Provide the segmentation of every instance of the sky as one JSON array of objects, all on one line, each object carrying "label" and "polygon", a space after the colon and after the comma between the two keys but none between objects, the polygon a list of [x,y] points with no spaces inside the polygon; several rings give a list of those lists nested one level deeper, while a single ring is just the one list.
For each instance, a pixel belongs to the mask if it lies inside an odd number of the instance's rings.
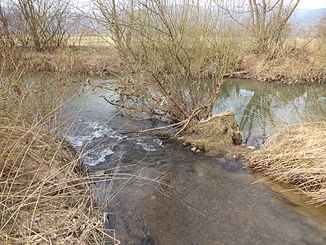
[{"label": "sky", "polygon": [[299,4],[298,8],[303,9],[311,9],[326,8],[326,0],[301,0]]},{"label": "sky", "polygon": [[[300,2],[298,6],[298,8],[303,9],[311,9],[326,8],[326,0],[300,0]],[[90,0],[73,0],[76,2],[82,5],[83,6],[85,6],[85,4],[89,6],[89,4]]]}]

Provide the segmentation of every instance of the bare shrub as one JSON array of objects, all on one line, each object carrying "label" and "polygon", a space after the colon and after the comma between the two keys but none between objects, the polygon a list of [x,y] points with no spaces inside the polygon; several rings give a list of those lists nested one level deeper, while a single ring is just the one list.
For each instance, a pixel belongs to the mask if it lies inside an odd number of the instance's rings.
[{"label": "bare shrub", "polygon": [[173,1],[169,0],[160,1],[156,0],[152,1],[146,0],[136,1],[96,0],[95,3],[100,14],[96,16],[98,22],[109,29],[115,46],[119,51],[127,68],[127,72],[117,85],[116,89],[121,93],[118,101],[111,101],[112,104],[119,105],[126,109],[144,113],[158,119],[166,119],[176,122],[182,121],[190,117],[198,119],[206,118],[211,114],[211,110],[216,98],[222,77],[236,59],[240,51],[237,38],[232,36],[233,28],[226,23],[222,21],[222,17],[211,4],[205,4],[192,0]]},{"label": "bare shrub", "polygon": [[60,0],[9,0],[2,4],[0,14],[0,23],[2,36],[6,38],[7,42],[11,45],[30,46],[34,47],[39,51],[54,49],[64,44],[69,35],[70,28],[72,28],[71,21],[71,8],[68,1]]},{"label": "bare shrub", "polygon": [[270,51],[272,56],[274,55],[278,48],[280,48],[284,43],[286,37],[288,37],[289,31],[289,26],[288,24],[291,17],[298,5],[300,0],[292,0],[288,1],[282,0],[240,0],[230,1],[216,0],[217,4],[225,10],[232,20],[245,29],[253,39],[255,52],[263,52]]},{"label": "bare shrub", "polygon": [[6,9],[4,8],[2,4],[0,4],[0,42],[1,46],[6,47],[11,47],[15,45],[15,42],[13,37],[11,34],[10,25],[11,25],[9,16]]}]

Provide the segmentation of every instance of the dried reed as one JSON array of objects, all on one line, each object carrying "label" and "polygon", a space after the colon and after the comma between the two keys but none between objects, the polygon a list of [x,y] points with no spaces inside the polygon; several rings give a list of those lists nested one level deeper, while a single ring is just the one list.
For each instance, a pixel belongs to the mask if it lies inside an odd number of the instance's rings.
[{"label": "dried reed", "polygon": [[65,97],[61,95],[65,89],[59,79],[48,79],[39,84],[23,79],[15,73],[15,76],[1,77],[0,82],[0,197],[0,244],[101,244],[105,238],[101,219],[93,201],[91,188],[81,164],[78,154],[74,150],[66,141],[58,139],[54,133],[55,129],[50,122],[54,119],[58,109],[64,103]]},{"label": "dried reed", "polygon": [[304,123],[292,125],[285,128],[272,137],[262,149],[255,152],[249,158],[249,166],[256,170],[261,172],[272,179],[280,182],[293,184],[296,188],[310,197],[312,203],[326,204],[326,122],[317,122],[315,123]]}]

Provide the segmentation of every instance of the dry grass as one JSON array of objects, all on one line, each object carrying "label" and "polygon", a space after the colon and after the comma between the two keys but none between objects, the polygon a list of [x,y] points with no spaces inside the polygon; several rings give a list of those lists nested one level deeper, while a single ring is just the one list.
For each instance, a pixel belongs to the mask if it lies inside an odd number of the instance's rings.
[{"label": "dry grass", "polygon": [[[69,40],[69,47],[62,48],[51,52],[37,52],[29,48],[17,47],[5,50],[0,50],[0,66],[2,71],[11,72],[15,69],[22,70],[29,73],[38,72],[60,73],[78,75],[108,75],[113,74],[120,75],[131,71],[113,46],[112,38],[109,36],[85,35],[87,36],[72,36]],[[322,83],[326,82],[326,48],[324,39],[306,39],[288,38],[284,48],[272,60],[268,55],[263,52],[254,54],[250,50],[250,41],[245,38],[241,38],[236,41],[242,44],[241,52],[239,47],[232,47],[241,58],[238,64],[233,63],[227,71],[227,76],[238,78],[243,78],[256,79],[264,81],[274,81],[293,84]],[[146,67],[150,64],[154,64],[158,59],[158,55],[154,55],[152,61],[147,60]],[[214,52],[220,52],[217,48]],[[193,70],[199,67],[193,66]],[[209,39],[209,43],[214,41]],[[138,52],[139,48],[134,48]],[[224,41],[227,42],[227,36]],[[203,71],[206,75],[207,71]]]},{"label": "dry grass", "polygon": [[292,183],[296,188],[310,197],[312,203],[326,204],[326,122],[319,122],[317,123],[304,123],[289,126],[279,132],[261,149],[252,154],[249,158],[249,166],[274,180],[284,183]]},{"label": "dry grass", "polygon": [[121,60],[118,56],[116,51],[110,46],[96,46],[88,46],[68,47],[49,52],[38,52],[32,49],[20,47],[16,47],[6,50],[0,50],[0,67],[3,72],[10,72],[23,70],[27,73],[43,72],[61,74],[84,75],[102,75],[119,74],[121,69],[122,69]]},{"label": "dry grass", "polygon": [[79,46],[98,47],[109,47],[113,45],[114,44],[112,39],[110,36],[106,35],[102,36],[98,35],[73,35],[69,37],[68,44],[71,46]]},{"label": "dry grass", "polygon": [[179,139],[192,148],[194,147],[210,155],[217,156],[224,156],[228,158],[236,156],[236,158],[242,158],[248,151],[247,147],[241,146],[242,140],[242,134],[236,121],[233,112],[228,111],[224,113],[216,115],[204,121],[191,123],[189,125],[185,130],[184,134]]},{"label": "dry grass", "polygon": [[0,79],[0,190],[0,244],[99,244],[103,242],[104,234],[99,213],[94,206],[91,189],[88,183],[77,153],[73,150],[67,142],[58,139],[53,132],[55,130],[50,123],[65,99],[62,86],[55,80],[42,81],[41,85],[29,83],[15,76]]},{"label": "dry grass", "polygon": [[100,231],[102,226],[92,200],[90,187],[76,170],[79,162],[77,157],[65,142],[56,140],[54,136],[43,132],[37,127],[11,126],[1,126],[0,131],[1,139],[0,146],[1,150],[0,163],[1,196],[0,201],[1,222],[0,241],[6,244],[96,244],[101,242],[102,238]]},{"label": "dry grass", "polygon": [[241,78],[257,79],[264,81],[273,81],[291,84],[301,84],[326,83],[326,51],[324,43],[319,40],[304,40],[288,39],[288,41],[284,47],[272,58],[267,55],[263,52],[259,53],[249,53],[241,58],[239,64],[235,68],[234,77]]}]

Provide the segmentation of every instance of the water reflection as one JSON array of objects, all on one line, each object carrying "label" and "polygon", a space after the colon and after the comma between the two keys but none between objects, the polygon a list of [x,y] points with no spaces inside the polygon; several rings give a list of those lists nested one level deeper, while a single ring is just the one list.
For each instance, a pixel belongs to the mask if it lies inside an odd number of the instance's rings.
[{"label": "water reflection", "polygon": [[318,120],[325,120],[326,114],[326,86],[295,86],[279,84],[264,84],[260,82],[252,80],[226,80],[220,90],[218,99],[213,111],[215,114],[223,112],[227,110],[231,110],[235,112],[238,123],[244,135],[245,143],[252,145],[258,145],[264,142],[267,137],[279,127],[283,127],[288,124]]},{"label": "water reflection", "polygon": [[[122,244],[131,245],[201,245],[228,244],[232,245],[261,244],[271,245],[278,244],[287,244],[306,245],[311,244],[322,245],[326,244],[325,225],[325,212],[315,212],[311,206],[301,213],[301,203],[288,200],[262,183],[252,184],[256,179],[242,162],[207,156],[200,153],[195,153],[172,141],[157,138],[157,135],[137,135],[140,129],[155,127],[155,122],[140,120],[118,114],[117,108],[109,105],[102,99],[101,95],[109,96],[108,92],[99,88],[95,89],[86,87],[84,93],[65,108],[66,112],[78,112],[72,126],[74,130],[67,132],[66,137],[85,157],[85,162],[89,165],[89,172],[99,174],[102,178],[92,187],[98,206],[109,213],[105,227],[116,231],[116,236]],[[222,111],[229,109],[236,111],[241,126],[252,133],[251,139],[257,135],[254,129],[267,124],[277,124],[278,117],[283,120],[283,114],[291,118],[287,111],[302,113],[302,98],[311,97],[305,100],[305,109],[315,116],[319,110],[313,99],[322,100],[322,96],[313,97],[304,91],[298,96],[294,96],[290,89],[282,94],[266,85],[260,88],[244,87],[245,83],[230,82],[226,87],[222,87],[218,108]],[[276,192],[282,192],[283,188],[278,188]],[[322,102],[319,107],[325,110]],[[284,100],[277,99],[284,96]]]}]

